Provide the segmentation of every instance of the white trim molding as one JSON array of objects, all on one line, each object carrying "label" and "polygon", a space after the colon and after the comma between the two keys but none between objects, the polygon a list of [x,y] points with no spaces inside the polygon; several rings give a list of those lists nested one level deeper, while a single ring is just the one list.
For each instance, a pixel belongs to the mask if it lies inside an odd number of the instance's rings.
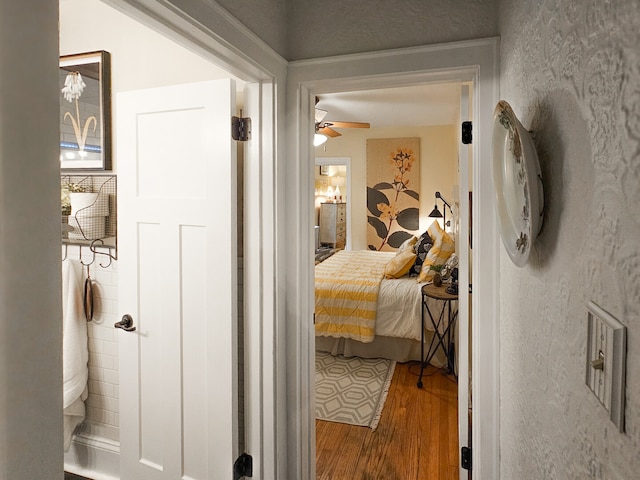
[{"label": "white trim molding", "polygon": [[253,236],[244,245],[244,288],[246,417],[245,441],[247,452],[253,456],[254,477],[266,479],[287,478],[287,421],[285,325],[285,273],[282,260],[288,249],[284,232],[284,149],[277,146],[285,144],[285,130],[283,126],[287,63],[284,59],[213,0],[204,0],[187,2],[178,0],[101,0],[197,53],[246,83],[246,100],[259,115],[252,119],[252,138],[245,147],[245,187],[244,222],[248,227],[244,234]]},{"label": "white trim molding", "polygon": [[71,448],[65,454],[64,462],[65,466],[65,471],[96,480],[116,480],[120,478],[120,446],[119,442],[97,435],[91,432],[91,427],[86,423],[83,431],[73,436]]},{"label": "white trim molding", "polygon": [[287,331],[288,353],[291,369],[288,375],[289,421],[289,471],[291,479],[310,480],[315,479],[315,423],[313,403],[313,360],[315,340],[312,321],[314,298],[312,248],[313,190],[313,107],[312,96],[322,93],[349,91],[440,82],[471,82],[473,90],[473,227],[473,291],[471,313],[475,327],[472,343],[473,410],[472,415],[473,479],[499,479],[499,427],[498,288],[498,241],[494,203],[493,183],[490,172],[491,149],[489,132],[492,124],[493,110],[499,98],[499,38],[477,40],[356,55],[350,55],[289,63],[287,82],[287,124],[288,128],[287,183],[287,235],[289,251],[287,258]]}]

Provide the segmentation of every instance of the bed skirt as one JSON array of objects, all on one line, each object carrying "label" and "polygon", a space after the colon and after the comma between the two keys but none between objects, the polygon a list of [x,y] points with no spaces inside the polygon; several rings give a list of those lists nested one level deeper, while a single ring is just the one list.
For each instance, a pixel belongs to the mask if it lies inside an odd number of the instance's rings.
[{"label": "bed skirt", "polygon": [[[364,343],[351,339],[316,336],[316,350],[319,351],[329,352],[333,355],[341,355],[347,357],[357,356],[363,358],[384,358],[397,361],[402,363],[412,361],[420,361],[420,341],[416,340],[394,337],[376,336],[372,342],[368,343]],[[439,367],[446,366],[446,358],[441,348],[437,352],[430,364]],[[425,354],[433,336],[433,332],[425,332],[426,336],[425,343]]]}]

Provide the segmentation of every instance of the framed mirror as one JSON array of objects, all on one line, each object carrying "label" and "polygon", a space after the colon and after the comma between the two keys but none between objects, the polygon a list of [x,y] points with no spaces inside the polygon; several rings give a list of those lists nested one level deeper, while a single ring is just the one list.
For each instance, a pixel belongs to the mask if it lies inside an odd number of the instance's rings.
[{"label": "framed mirror", "polygon": [[62,170],[111,170],[111,113],[110,54],[105,51],[96,51],[60,57],[59,85],[60,89],[60,164]]}]

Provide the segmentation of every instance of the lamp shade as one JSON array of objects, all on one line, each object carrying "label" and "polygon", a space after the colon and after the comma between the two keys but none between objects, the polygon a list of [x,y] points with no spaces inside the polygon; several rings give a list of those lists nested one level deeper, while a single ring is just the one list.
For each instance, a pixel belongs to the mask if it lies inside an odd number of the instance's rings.
[{"label": "lamp shade", "polygon": [[314,146],[319,146],[323,144],[327,141],[328,137],[322,134],[320,134],[316,133],[315,135],[314,133]]},{"label": "lamp shade", "polygon": [[443,216],[441,212],[439,210],[437,206],[438,205],[435,205],[433,210],[432,211],[428,216],[428,217],[435,218],[442,218]]},{"label": "lamp shade", "polygon": [[339,176],[338,175],[330,177],[330,182],[332,186],[335,186],[340,187],[345,185],[345,177]]}]

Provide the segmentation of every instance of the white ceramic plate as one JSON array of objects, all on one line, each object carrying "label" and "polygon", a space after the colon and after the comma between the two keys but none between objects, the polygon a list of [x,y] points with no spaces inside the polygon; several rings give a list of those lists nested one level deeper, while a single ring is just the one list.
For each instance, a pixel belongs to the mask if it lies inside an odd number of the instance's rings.
[{"label": "white ceramic plate", "polygon": [[497,210],[500,223],[501,238],[506,250],[514,264],[521,268],[527,263],[531,246],[538,234],[542,225],[544,198],[541,174],[537,154],[530,134],[521,124],[506,101],[502,100],[496,106],[494,114],[492,145],[493,153],[493,175]]}]

